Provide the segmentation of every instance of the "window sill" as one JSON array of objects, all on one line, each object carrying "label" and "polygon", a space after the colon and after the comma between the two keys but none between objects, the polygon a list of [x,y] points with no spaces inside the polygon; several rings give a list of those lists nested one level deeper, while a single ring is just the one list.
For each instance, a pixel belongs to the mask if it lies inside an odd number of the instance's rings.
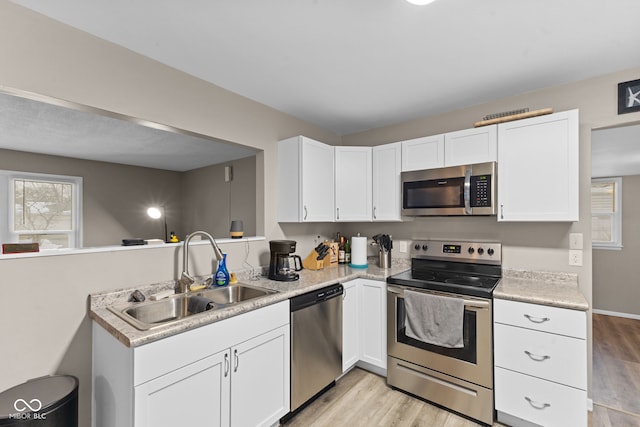
[{"label": "window sill", "polygon": [[592,244],[592,250],[614,250],[619,251],[623,249],[623,246],[621,245],[600,245]]},{"label": "window sill", "polygon": [[[59,249],[43,250],[39,252],[8,254],[0,254],[0,260],[9,259],[29,258],[40,257],[57,256],[81,254],[123,251],[148,250],[176,247],[181,247],[183,242],[177,243],[165,243],[149,245],[119,246],[110,246],[72,249]],[[239,239],[223,238],[215,240],[218,245],[235,244],[256,241],[263,241],[267,239],[263,236],[255,236],[253,237],[246,237]],[[189,245],[208,245],[210,241],[206,240],[197,241],[192,240]]]}]

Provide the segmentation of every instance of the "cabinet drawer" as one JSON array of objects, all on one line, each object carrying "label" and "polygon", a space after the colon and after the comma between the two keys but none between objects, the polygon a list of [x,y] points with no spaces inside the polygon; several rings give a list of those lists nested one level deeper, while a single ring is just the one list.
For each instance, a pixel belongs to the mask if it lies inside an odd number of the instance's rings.
[{"label": "cabinet drawer", "polygon": [[495,406],[498,411],[538,424],[548,427],[561,426],[587,426],[587,396],[585,391],[524,375],[500,368],[495,368]]},{"label": "cabinet drawer", "polygon": [[505,368],[555,382],[586,390],[587,386],[587,357],[585,340],[500,324],[495,324],[494,331],[495,349],[494,354],[495,366]]},{"label": "cabinet drawer", "polygon": [[542,305],[499,299],[494,299],[494,322],[511,325],[578,338],[586,339],[586,313],[582,311],[566,309]]}]

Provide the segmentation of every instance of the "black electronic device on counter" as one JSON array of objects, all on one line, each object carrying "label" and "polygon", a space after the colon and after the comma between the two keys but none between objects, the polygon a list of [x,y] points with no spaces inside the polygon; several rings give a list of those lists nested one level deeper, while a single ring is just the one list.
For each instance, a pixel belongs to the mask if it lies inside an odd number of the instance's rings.
[{"label": "black electronic device on counter", "polygon": [[145,245],[146,243],[144,239],[140,238],[129,238],[127,239],[122,239],[122,245],[124,246],[128,246]]}]

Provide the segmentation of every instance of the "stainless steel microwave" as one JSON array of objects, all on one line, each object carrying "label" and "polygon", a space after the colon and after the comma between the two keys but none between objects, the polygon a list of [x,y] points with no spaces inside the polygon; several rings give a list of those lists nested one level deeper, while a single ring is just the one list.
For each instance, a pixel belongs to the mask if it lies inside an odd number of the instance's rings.
[{"label": "stainless steel microwave", "polygon": [[402,172],[401,176],[402,190],[402,215],[409,216],[452,216],[475,215],[496,215],[496,162],[489,162],[467,165],[414,171]]}]

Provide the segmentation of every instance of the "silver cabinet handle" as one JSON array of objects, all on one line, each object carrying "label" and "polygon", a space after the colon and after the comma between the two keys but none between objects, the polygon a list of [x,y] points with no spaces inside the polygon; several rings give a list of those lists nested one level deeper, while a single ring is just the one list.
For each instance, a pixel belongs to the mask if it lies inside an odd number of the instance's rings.
[{"label": "silver cabinet handle", "polygon": [[504,219],[504,205],[502,204],[501,203],[500,208],[501,213],[500,216],[501,214],[501,219]]},{"label": "silver cabinet handle", "polygon": [[525,350],[524,353],[532,359],[532,360],[540,362],[551,358],[551,356],[547,355],[537,355]]},{"label": "silver cabinet handle", "polygon": [[307,219],[308,211],[306,206],[307,205],[303,206],[304,212],[303,220],[306,220]]},{"label": "silver cabinet handle", "polygon": [[336,208],[337,212],[337,220],[338,220],[340,219],[339,208]]},{"label": "silver cabinet handle", "polygon": [[238,351],[236,348],[234,351],[234,359],[235,361],[234,372],[237,372],[239,364],[239,360]]},{"label": "silver cabinet handle", "polygon": [[530,321],[534,323],[539,323],[537,324],[543,323],[547,321],[550,321],[551,319],[547,317],[542,318],[536,317],[526,314],[524,314],[524,317],[528,319]]},{"label": "silver cabinet handle", "polygon": [[541,403],[534,401],[530,398],[527,396],[525,396],[525,400],[534,408],[537,409],[542,410],[546,408],[552,406],[548,403]]},{"label": "silver cabinet handle", "polygon": [[229,361],[229,354],[227,353],[226,352],[224,356],[225,368],[224,373],[224,377],[227,377],[228,375],[230,366]]},{"label": "silver cabinet handle", "polygon": [[374,205],[373,210],[373,218],[376,219],[377,219],[377,215],[376,211],[377,209]]}]

